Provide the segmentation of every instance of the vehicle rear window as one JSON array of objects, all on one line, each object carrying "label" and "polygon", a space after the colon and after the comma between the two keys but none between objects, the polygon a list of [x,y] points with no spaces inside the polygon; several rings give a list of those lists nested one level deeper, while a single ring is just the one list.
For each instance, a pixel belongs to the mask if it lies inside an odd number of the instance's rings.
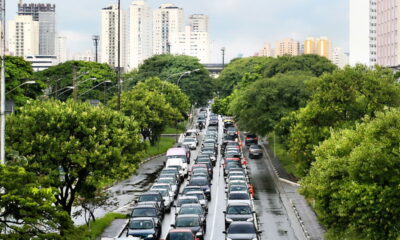
[{"label": "vehicle rear window", "polygon": [[256,232],[255,227],[253,225],[247,224],[232,224],[228,229],[228,234],[255,234]]},{"label": "vehicle rear window", "polygon": [[139,197],[139,201],[141,202],[154,201],[159,201],[161,200],[160,196],[155,194],[150,194],[152,195],[143,195]]},{"label": "vehicle rear window", "polygon": [[135,208],[132,213],[132,217],[153,217],[157,216],[157,212],[155,208]]},{"label": "vehicle rear window", "polygon": [[229,199],[232,200],[247,200],[249,199],[249,195],[245,193],[232,193],[231,195],[230,193]]}]

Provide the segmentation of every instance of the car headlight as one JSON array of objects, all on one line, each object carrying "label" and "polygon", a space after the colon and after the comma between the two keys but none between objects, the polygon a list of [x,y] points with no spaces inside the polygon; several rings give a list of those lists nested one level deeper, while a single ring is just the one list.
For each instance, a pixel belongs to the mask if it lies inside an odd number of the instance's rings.
[{"label": "car headlight", "polygon": [[251,222],[255,219],[253,217],[248,219],[247,218],[247,222]]},{"label": "car headlight", "polygon": [[252,240],[259,240],[257,238],[253,238]]},{"label": "car headlight", "polygon": [[233,219],[227,218],[226,217],[226,221],[230,223],[233,222]]},{"label": "car headlight", "polygon": [[233,240],[230,238],[225,238],[228,240]]},{"label": "car headlight", "polygon": [[196,236],[202,236],[203,235],[202,232],[198,232],[197,231]]},{"label": "car headlight", "polygon": [[154,236],[155,235],[151,234],[146,237],[147,238],[153,238]]}]

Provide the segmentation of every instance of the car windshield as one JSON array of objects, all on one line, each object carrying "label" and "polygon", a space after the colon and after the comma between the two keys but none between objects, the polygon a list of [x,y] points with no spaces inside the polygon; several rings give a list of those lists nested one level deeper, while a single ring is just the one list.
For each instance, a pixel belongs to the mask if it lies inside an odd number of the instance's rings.
[{"label": "car windshield", "polygon": [[203,214],[203,212],[202,207],[182,207],[179,212],[179,214],[194,214],[199,215]]},{"label": "car windshield", "polygon": [[190,232],[173,232],[168,235],[166,240],[193,240],[193,234]]},{"label": "car windshield", "polygon": [[163,172],[160,173],[170,173],[177,174],[177,173],[176,169],[171,168],[167,168],[161,171]]},{"label": "car windshield", "polygon": [[164,189],[156,189],[156,191],[160,192],[160,194],[164,197],[168,196],[168,190]]},{"label": "car windshield", "polygon": [[203,178],[194,178],[193,180],[192,178],[189,185],[196,186],[202,186],[207,185],[209,184],[207,179]]},{"label": "car windshield", "polygon": [[245,193],[232,193],[231,195],[230,193],[229,199],[232,200],[247,200],[249,199],[249,195]]},{"label": "car windshield", "polygon": [[177,205],[179,207],[183,205],[184,204],[189,204],[198,203],[198,200],[194,198],[188,198],[184,199],[179,199]]},{"label": "car windshield", "polygon": [[256,231],[254,225],[248,224],[232,224],[228,229],[228,234],[256,234]]},{"label": "car windshield", "polygon": [[157,216],[157,212],[155,208],[135,208],[132,213],[132,217],[153,217]]},{"label": "car windshield", "polygon": [[198,193],[189,193],[191,194],[187,194],[187,196],[194,196],[198,198],[200,200],[206,199],[205,198],[204,194]]},{"label": "car windshield", "polygon": [[250,207],[248,206],[230,206],[229,208],[228,206],[227,213],[230,214],[251,214],[251,212],[252,212]]},{"label": "car windshield", "polygon": [[196,227],[200,225],[199,218],[191,217],[180,217],[182,218],[177,218],[176,223],[175,222],[176,227]]},{"label": "car windshield", "polygon": [[171,165],[167,167],[169,168],[173,168],[179,170],[182,168],[181,166],[177,165]]},{"label": "car windshield", "polygon": [[173,178],[161,178],[160,180],[159,178],[157,182],[160,183],[169,183],[167,184],[171,183],[175,183],[175,182]]},{"label": "car windshield", "polygon": [[184,142],[195,142],[195,139],[191,138],[188,138],[184,139]]},{"label": "car windshield", "polygon": [[230,191],[246,191],[247,189],[247,187],[242,185],[234,185],[230,187]]},{"label": "car windshield", "polygon": [[140,202],[155,201],[160,201],[161,199],[159,198],[161,197],[155,194],[151,194],[153,195],[144,195],[140,196],[139,201]]},{"label": "car windshield", "polygon": [[134,220],[129,223],[129,228],[132,229],[152,229],[153,227],[153,222],[149,220]]},{"label": "car windshield", "polygon": [[247,134],[246,137],[249,138],[256,138],[258,137],[254,134]]}]

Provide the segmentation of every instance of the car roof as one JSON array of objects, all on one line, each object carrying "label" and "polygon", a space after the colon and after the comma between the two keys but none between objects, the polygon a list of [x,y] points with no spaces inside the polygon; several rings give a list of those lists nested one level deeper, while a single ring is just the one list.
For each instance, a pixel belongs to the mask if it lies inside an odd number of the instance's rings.
[{"label": "car roof", "polygon": [[184,215],[177,215],[176,219],[177,218],[199,218],[199,215],[195,214],[186,214]]},{"label": "car roof", "polygon": [[183,228],[178,228],[176,229],[170,229],[169,233],[170,231],[170,233],[183,232],[188,232],[192,233],[193,232],[189,229]]},{"label": "car roof", "polygon": [[250,225],[254,226],[254,223],[253,222],[241,221],[235,221],[231,223],[230,226],[239,225]]},{"label": "car roof", "polygon": [[189,207],[201,207],[202,208],[201,204],[199,203],[191,203],[189,204],[184,204],[180,207],[182,208]]},{"label": "car roof", "polygon": [[167,154],[167,156],[172,155],[185,155],[186,157],[186,150],[183,148],[170,148],[167,152],[166,156]]},{"label": "car roof", "polygon": [[192,191],[190,192],[185,194],[184,196],[185,196],[189,194],[204,194],[204,192],[202,191]]},{"label": "car roof", "polygon": [[234,202],[236,203],[231,203],[227,205],[227,207],[236,206],[246,206],[250,207],[250,204],[245,202]]},{"label": "car roof", "polygon": [[154,221],[153,217],[136,217],[131,219],[133,220],[131,221],[146,221],[144,220],[148,221],[149,220],[154,222]]},{"label": "car roof", "polygon": [[184,195],[178,198],[178,202],[179,200],[190,199],[197,199],[197,197],[193,196],[188,196]]}]

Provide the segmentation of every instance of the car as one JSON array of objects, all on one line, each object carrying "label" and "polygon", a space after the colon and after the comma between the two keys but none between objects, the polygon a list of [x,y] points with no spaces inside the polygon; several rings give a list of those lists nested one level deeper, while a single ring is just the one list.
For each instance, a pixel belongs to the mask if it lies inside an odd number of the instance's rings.
[{"label": "car", "polygon": [[186,149],[181,147],[175,147],[177,148],[172,148],[168,149],[168,150],[166,154],[166,158],[167,160],[173,158],[182,158],[185,163],[189,164],[190,162],[190,156],[188,159]]},{"label": "car", "polygon": [[185,204],[180,208],[179,212],[175,213],[176,216],[181,215],[191,215],[195,214],[200,216],[202,220],[203,223],[206,223],[206,215],[207,213],[201,205],[202,204]]},{"label": "car", "polygon": [[164,210],[165,212],[169,212],[171,211],[171,207],[174,199],[174,197],[170,195],[170,189],[158,188],[153,188],[153,187],[149,190],[152,191],[158,192],[162,195],[164,202]]},{"label": "car", "polygon": [[251,199],[250,195],[248,191],[244,191],[240,192],[232,192],[228,193],[227,201],[227,205],[235,203],[246,203],[250,205],[251,205]]},{"label": "car", "polygon": [[262,232],[257,230],[253,222],[248,222],[239,221],[231,223],[227,230],[222,232],[226,235],[226,240],[260,240],[260,236]]},{"label": "car", "polygon": [[234,161],[232,162],[227,162],[227,164],[224,164],[224,176],[227,176],[230,170],[234,169],[241,168],[241,165],[239,161]]},{"label": "car", "polygon": [[203,191],[201,187],[197,186],[188,186],[184,187],[184,188],[181,195],[184,195],[189,192],[194,191]]},{"label": "car", "polygon": [[188,165],[186,161],[181,158],[170,158],[169,160],[168,158],[165,164],[166,168],[175,168],[178,170],[179,174],[179,175],[181,179],[187,176],[188,172]]},{"label": "car", "polygon": [[194,214],[192,215],[178,215],[175,220],[175,224],[171,224],[171,227],[176,228],[186,228],[191,230],[195,236],[203,240],[204,240],[205,231],[204,227],[205,228],[204,223],[199,215]]},{"label": "car", "polygon": [[228,194],[234,192],[239,192],[248,191],[249,187],[245,184],[235,184],[231,185],[228,185],[227,189],[224,191]]},{"label": "car", "polygon": [[157,240],[160,238],[161,232],[161,225],[155,221],[152,217],[141,217],[139,218],[135,218],[130,220],[127,226],[127,237],[136,237],[143,240]]},{"label": "car", "polygon": [[199,202],[204,209],[206,213],[207,211],[208,213],[208,202],[205,195],[203,191],[192,191],[190,192],[185,194],[184,196],[194,196],[198,198]]},{"label": "car", "polygon": [[188,129],[185,134],[185,137],[196,137],[200,134],[199,133],[198,129]]},{"label": "car", "polygon": [[229,135],[234,136],[234,138],[237,138],[238,136],[238,132],[236,128],[234,127],[228,127],[226,131],[226,134]]},{"label": "car", "polygon": [[[180,178],[179,170],[176,168],[164,168],[160,173],[159,178],[164,177],[173,177],[177,179],[179,187],[182,181],[181,176]],[[175,176],[170,176],[173,175]]]},{"label": "car", "polygon": [[161,209],[164,213],[165,211],[164,200],[161,194],[161,193],[153,191],[150,191],[140,194],[138,199],[137,202],[157,202],[159,209]]},{"label": "car", "polygon": [[163,218],[163,216],[158,210],[155,206],[151,205],[136,205],[132,210],[130,216],[130,220],[132,220],[136,218],[150,217],[154,219],[154,221],[159,225]]},{"label": "car", "polygon": [[248,133],[246,133],[245,136],[245,141],[244,141],[246,146],[248,146],[252,144],[258,144],[258,138],[256,134]]},{"label": "car", "polygon": [[188,186],[197,186],[201,187],[204,193],[209,201],[211,200],[211,184],[209,180],[207,178],[203,177],[194,177],[190,179]]},{"label": "car", "polygon": [[191,150],[195,150],[196,149],[198,145],[198,141],[194,138],[190,137],[186,137],[185,139],[184,137],[182,144],[184,145],[188,145]]},{"label": "car", "polygon": [[173,206],[176,208],[176,212],[179,212],[180,208],[185,204],[200,204],[200,203],[197,197],[193,196],[182,196],[180,197],[179,197],[175,205]]},{"label": "car", "polygon": [[175,198],[176,198],[179,192],[179,184],[176,178],[172,177],[163,177],[165,176],[158,178],[155,183],[160,184],[168,184],[170,185],[172,190],[174,193]]},{"label": "car", "polygon": [[178,228],[180,229],[171,229],[168,233],[166,237],[166,239],[159,239],[162,240],[200,240],[200,238],[197,238],[190,229]]},{"label": "car", "polygon": [[169,191],[169,195],[174,198],[176,197],[175,192],[172,186],[172,184],[160,183],[156,182],[152,185],[151,189],[167,189]]},{"label": "car", "polygon": [[231,177],[227,177],[226,182],[228,183],[234,181],[248,181],[248,178],[245,176],[229,176]]},{"label": "car", "polygon": [[254,158],[261,158],[263,155],[263,150],[261,146],[256,144],[252,144],[251,146],[250,144],[249,151],[249,158],[253,159]]},{"label": "car", "polygon": [[249,204],[245,203],[232,203],[234,204],[229,204],[223,212],[225,216],[225,228],[227,228],[232,222],[239,221],[253,222],[254,220],[254,215],[255,213]]}]

